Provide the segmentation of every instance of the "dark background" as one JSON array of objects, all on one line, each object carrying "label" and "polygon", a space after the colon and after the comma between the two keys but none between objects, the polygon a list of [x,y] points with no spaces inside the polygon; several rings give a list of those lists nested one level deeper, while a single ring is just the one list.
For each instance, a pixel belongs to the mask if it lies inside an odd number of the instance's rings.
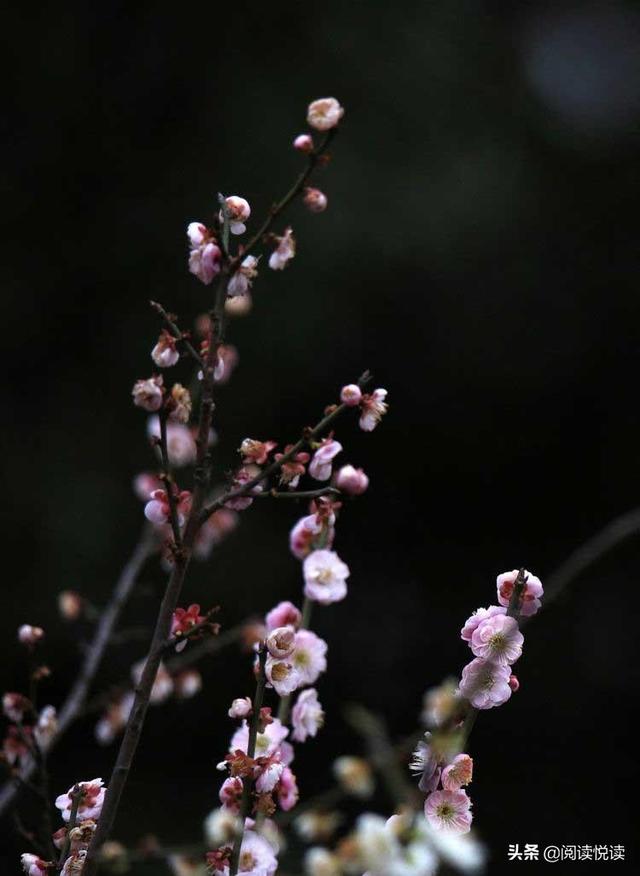
[{"label": "dark background", "polygon": [[[344,701],[358,701],[384,714],[394,736],[414,731],[424,689],[459,671],[468,656],[457,632],[470,611],[495,600],[495,574],[523,564],[544,579],[584,539],[638,502],[640,471],[637,405],[639,223],[640,15],[631,3],[353,2],[205,5],[152,3],[18,7],[3,12],[11,74],[4,115],[3,343],[9,380],[4,392],[4,513],[3,689],[19,689],[25,674],[13,632],[22,621],[45,625],[52,676],[44,700],[60,703],[74,673],[78,635],[56,620],[56,593],[74,587],[103,603],[139,529],[143,509],[129,487],[134,474],[150,465],[143,415],[130,404],[131,383],[152,370],[148,355],[159,326],[146,301],[156,297],[188,323],[209,304],[207,290],[185,271],[185,223],[210,217],[217,190],[247,196],[257,217],[286,189],[302,162],[289,143],[303,129],[307,102],[326,93],[338,97],[347,110],[331,166],[317,179],[330,198],[326,214],[312,217],[298,205],[289,213],[300,243],[297,257],[282,275],[262,269],[252,314],[229,330],[242,358],[234,379],[219,395],[217,472],[225,472],[246,435],[288,441],[367,366],[389,391],[390,413],[378,431],[366,436],[347,417],[337,428],[345,458],[367,469],[372,487],[340,520],[336,548],[352,570],[348,600],[316,614],[316,629],[329,643],[329,669],[318,685],[328,718],[323,734],[300,751],[297,772],[304,797],[330,785],[330,759],[361,746],[340,715]],[[589,570],[527,629],[520,693],[504,707],[481,715],[470,744],[477,772],[471,789],[478,830],[491,849],[493,873],[505,865],[507,843],[623,843],[632,857],[630,792],[636,769],[631,709],[640,677],[635,653],[639,544],[632,538]],[[213,767],[227,745],[229,700],[250,691],[248,658],[231,651],[203,666],[205,690],[197,699],[152,710],[117,825],[117,837],[130,842],[153,830],[166,842],[198,841],[203,817],[216,804],[220,776]],[[220,603],[226,627],[282,598],[300,599],[300,568],[287,551],[287,531],[302,509],[265,503],[244,513],[241,527],[207,564],[193,567],[183,602]],[[77,726],[53,757],[52,788],[59,794],[77,780],[108,775],[116,749],[96,749],[90,720]],[[151,622],[163,575],[152,562],[126,623]],[[144,645],[111,651],[100,679],[119,681]],[[2,872],[18,872],[10,849]]]}]

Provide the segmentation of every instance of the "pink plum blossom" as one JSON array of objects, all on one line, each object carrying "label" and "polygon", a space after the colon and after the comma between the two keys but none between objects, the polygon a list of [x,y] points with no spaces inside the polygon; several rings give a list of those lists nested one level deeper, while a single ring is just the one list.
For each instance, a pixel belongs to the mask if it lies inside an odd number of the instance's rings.
[{"label": "pink plum blossom", "polygon": [[[231,233],[235,235],[243,234],[246,230],[245,222],[249,217],[251,213],[250,205],[247,200],[241,197],[235,195],[230,196],[225,199],[227,209],[229,217],[229,224]],[[222,221],[223,215],[221,210],[220,215],[220,221]]]},{"label": "pink plum blossom", "polygon": [[471,782],[473,773],[473,761],[471,757],[464,753],[459,753],[453,760],[453,761],[442,770],[442,785],[445,790],[454,791]]},{"label": "pink plum blossom", "polygon": [[[519,613],[524,616],[532,616],[540,609],[543,592],[543,587],[539,578],[525,570],[526,584],[520,602]],[[508,606],[513,592],[515,582],[520,570],[514,570],[498,575],[497,584],[498,600],[502,606]]]},{"label": "pink plum blossom", "polygon": [[362,397],[362,392],[359,386],[355,384],[350,384],[343,387],[340,394],[340,398],[342,403],[350,407],[354,407],[360,404]]},{"label": "pink plum blossom", "polygon": [[[283,725],[279,719],[275,718],[272,722],[266,726],[263,732],[257,734],[255,756],[271,756],[277,751],[289,733],[289,729]],[[246,754],[247,750],[249,734],[249,729],[246,719],[242,724],[234,733],[231,741],[229,751],[232,752],[239,750]]]},{"label": "pink plum blossom", "polygon": [[297,607],[288,601],[281,602],[268,612],[265,618],[265,623],[269,632],[279,627],[291,626],[297,629],[301,621],[301,613]]},{"label": "pink plum blossom", "polygon": [[[280,472],[280,483],[285,485],[290,489],[295,489],[299,482],[300,477],[305,474],[305,466],[309,462],[310,456],[305,450],[296,454],[288,461],[281,463]],[[291,451],[293,445],[290,444],[285,446],[284,453],[275,453],[275,460],[279,462],[285,455]]]},{"label": "pink plum blossom", "polygon": [[162,375],[155,375],[150,378],[137,380],[132,390],[132,394],[134,405],[143,409],[149,412],[155,412],[159,410],[163,401],[163,379]]},{"label": "pink plum blossom", "polygon": [[[105,790],[101,777],[90,781],[78,783],[80,794],[80,800],[77,811],[78,820],[99,819],[105,795]],[[72,786],[66,794],[60,795],[55,799],[55,807],[61,810],[62,817],[65,822],[69,822],[73,803],[72,795],[76,786]]]},{"label": "pink plum blossom", "polygon": [[166,330],[162,330],[158,340],[151,353],[151,356],[154,362],[158,367],[165,368],[173,366],[179,361],[179,354],[176,348],[177,339]]},{"label": "pink plum blossom", "polygon": [[311,685],[315,683],[321,673],[325,672],[327,665],[326,657],[327,643],[310,630],[302,629],[296,633],[294,653],[290,659],[301,677],[301,685]]},{"label": "pink plum blossom", "polygon": [[30,647],[34,647],[44,636],[44,631],[41,627],[24,624],[18,628],[18,638],[19,642]]},{"label": "pink plum blossom", "polygon": [[[166,523],[170,520],[170,508],[169,499],[165,490],[154,490],[151,494],[150,501],[145,505],[144,512],[146,518],[151,522],[157,525],[162,525]],[[190,506],[191,498],[191,493],[188,491],[181,491],[176,497],[176,509],[178,522],[181,527],[184,523]]]},{"label": "pink plum blossom", "polygon": [[252,700],[248,697],[243,698],[238,698],[234,699],[228,713],[229,717],[234,718],[246,718],[252,713]]},{"label": "pink plum blossom", "polygon": [[234,813],[239,813],[240,809],[240,804],[243,791],[243,780],[239,777],[228,777],[223,782],[219,792],[219,798],[222,806]]},{"label": "pink plum blossom", "polygon": [[296,778],[294,774],[287,765],[282,772],[276,791],[279,805],[284,811],[288,811],[294,807],[298,800],[299,793]]},{"label": "pink plum blossom", "polygon": [[179,699],[188,699],[199,693],[202,688],[202,677],[199,671],[195,669],[185,669],[173,677],[175,694]]},{"label": "pink plum blossom", "polygon": [[319,729],[324,725],[324,713],[315,688],[310,688],[300,692],[292,711],[292,725],[293,729],[292,738],[298,742],[304,742],[309,737],[315,737]]},{"label": "pink plum blossom", "polygon": [[258,258],[249,255],[241,262],[240,266],[232,276],[229,281],[227,288],[227,294],[230,298],[246,295],[250,289],[253,281],[257,275]]},{"label": "pink plum blossom", "polygon": [[470,646],[475,656],[502,664],[512,664],[521,656],[524,637],[520,631],[517,622],[514,618],[503,615],[495,615],[495,616],[482,620],[472,635]]},{"label": "pink plum blossom", "polygon": [[272,792],[280,780],[286,766],[277,759],[268,759],[266,765],[262,767],[256,779],[255,786],[257,792],[261,794]]},{"label": "pink plum blossom", "polygon": [[[322,521],[317,514],[312,514],[299,519],[290,532],[289,541],[290,550],[297,559],[303,560],[313,549],[314,544],[323,532],[324,527]],[[334,540],[334,531],[331,525],[324,539],[329,548]]]},{"label": "pink plum blossom", "polygon": [[355,496],[363,494],[367,490],[369,483],[369,478],[361,468],[356,469],[353,465],[346,465],[341,467],[336,476],[335,485],[340,491],[348,495]]},{"label": "pink plum blossom", "polygon": [[239,355],[236,347],[231,344],[223,344],[218,347],[218,360],[214,372],[214,382],[222,385],[228,382],[239,360]]},{"label": "pink plum blossom", "polygon": [[305,583],[304,592],[306,597],[321,604],[325,605],[341,600],[346,596],[347,590],[346,580],[350,573],[347,565],[332,551],[322,549],[311,552],[303,561],[303,572]]},{"label": "pink plum blossom", "polygon": [[272,630],[266,640],[266,646],[271,656],[277,659],[281,659],[290,656],[293,651],[295,644],[295,629],[291,626],[278,627]]},{"label": "pink plum blossom", "polygon": [[[245,510],[252,504],[254,495],[260,494],[263,490],[262,484],[257,483],[243,495],[234,497],[225,502],[225,508],[231,509],[237,511]],[[256,466],[251,465],[249,466],[243,466],[234,473],[231,486],[233,490],[244,487],[260,473],[260,469]]]},{"label": "pink plum blossom", "polygon": [[[172,466],[183,467],[195,462],[197,451],[195,440],[189,428],[181,423],[170,420],[167,424],[167,449],[170,461]],[[147,435],[157,447],[158,456],[160,452],[157,442],[160,438],[160,425],[158,416],[152,416],[147,423]]]},{"label": "pink plum blossom", "polygon": [[332,461],[336,455],[342,451],[342,445],[331,438],[325,438],[316,451],[309,466],[309,475],[319,481],[326,481],[331,477],[332,469]]},{"label": "pink plum blossom", "polygon": [[47,863],[37,856],[29,853],[25,853],[21,855],[21,864],[25,874],[28,876],[40,876],[47,873],[48,867]]},{"label": "pink plum blossom", "polygon": [[187,424],[191,414],[192,406],[190,391],[178,383],[172,387],[171,392],[167,400],[167,409],[170,420],[176,422],[183,424]]},{"label": "pink plum blossom", "polygon": [[510,698],[512,692],[509,685],[510,669],[508,665],[496,663],[479,658],[475,658],[463,668],[459,687],[462,694],[476,709],[488,709],[502,704]]},{"label": "pink plum blossom", "polygon": [[307,112],[307,122],[313,128],[320,131],[326,131],[337,126],[344,114],[344,109],[334,97],[328,97],[315,100],[309,104]]},{"label": "pink plum blossom", "polygon": [[255,439],[245,438],[242,443],[239,450],[243,458],[243,464],[249,464],[264,465],[267,461],[269,455],[277,445],[275,441],[260,441]]},{"label": "pink plum blossom", "polygon": [[314,147],[313,139],[311,135],[306,133],[298,135],[294,140],[293,145],[294,149],[303,153],[307,154],[313,151]]},{"label": "pink plum blossom", "polygon": [[220,270],[222,253],[214,238],[206,228],[199,223],[190,223],[187,230],[191,246],[189,257],[189,271],[206,285],[211,283]]},{"label": "pink plum blossom", "polygon": [[502,606],[491,605],[487,609],[479,608],[468,618],[460,634],[462,639],[470,643],[473,633],[480,623],[485,620],[496,615],[506,615],[506,608]]},{"label": "pink plum blossom", "polygon": [[303,201],[304,205],[312,212],[317,213],[322,212],[326,209],[328,201],[326,196],[320,189],[312,187],[308,187],[304,190]]},{"label": "pink plum blossom", "polygon": [[70,857],[67,858],[61,871],[60,872],[60,876],[80,876],[84,867],[87,851],[84,849],[80,849],[73,852]]},{"label": "pink plum blossom", "polygon": [[287,696],[297,689],[303,683],[301,675],[297,670],[291,658],[286,660],[277,659],[268,654],[265,665],[265,671],[266,677],[269,683],[276,691],[280,697]]},{"label": "pink plum blossom", "polygon": [[372,394],[363,394],[361,399],[360,406],[362,411],[359,422],[360,428],[364,431],[370,432],[375,428],[380,421],[382,417],[387,411],[388,406],[385,401],[387,394],[387,389],[379,388],[374,390]]},{"label": "pink plum blossom", "polygon": [[296,243],[291,226],[285,229],[284,235],[280,237],[276,237],[277,245],[276,249],[270,255],[268,264],[271,269],[276,270],[283,270],[291,259],[295,256],[296,248]]},{"label": "pink plum blossom", "polygon": [[432,792],[427,798],[425,804],[425,814],[430,826],[434,830],[457,834],[467,833],[470,829],[472,820],[471,801],[464,790],[443,790]]}]

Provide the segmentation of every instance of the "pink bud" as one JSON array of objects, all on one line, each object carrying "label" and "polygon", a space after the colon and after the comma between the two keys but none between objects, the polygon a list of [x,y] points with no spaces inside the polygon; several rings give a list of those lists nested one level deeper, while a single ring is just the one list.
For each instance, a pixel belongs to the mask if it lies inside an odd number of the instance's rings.
[{"label": "pink bud", "polygon": [[516,692],[519,690],[520,684],[518,678],[513,673],[508,680],[508,684],[514,694]]},{"label": "pink bud", "polygon": [[288,656],[292,653],[295,643],[295,632],[293,627],[287,626],[274,629],[270,634],[266,640],[266,645],[269,652],[274,658],[283,658]]},{"label": "pink bud", "polygon": [[359,404],[362,397],[362,393],[359,387],[354,384],[350,384],[343,387],[340,394],[341,401],[348,406],[356,406]]},{"label": "pink bud", "polygon": [[327,206],[327,197],[321,190],[311,187],[307,187],[303,197],[303,201],[306,207],[312,212],[323,212]]},{"label": "pink bud", "polygon": [[288,601],[283,601],[276,606],[267,614],[265,619],[268,630],[272,631],[279,627],[291,626],[297,629],[300,625],[302,616],[298,608]]},{"label": "pink bud", "polygon": [[344,465],[338,472],[336,478],[336,487],[341,491],[349,495],[355,496],[363,494],[369,486],[369,479],[362,469],[356,469],[351,465]]},{"label": "pink bud", "polygon": [[314,145],[313,138],[308,134],[299,134],[293,142],[293,147],[300,152],[308,154],[313,151]]},{"label": "pink bud", "polygon": [[237,698],[233,700],[231,707],[228,712],[229,717],[234,718],[246,718],[252,713],[252,701],[248,696],[243,698]]},{"label": "pink bud", "polygon": [[18,632],[18,638],[21,643],[31,647],[35,646],[44,636],[44,630],[40,627],[24,624],[19,627]]}]

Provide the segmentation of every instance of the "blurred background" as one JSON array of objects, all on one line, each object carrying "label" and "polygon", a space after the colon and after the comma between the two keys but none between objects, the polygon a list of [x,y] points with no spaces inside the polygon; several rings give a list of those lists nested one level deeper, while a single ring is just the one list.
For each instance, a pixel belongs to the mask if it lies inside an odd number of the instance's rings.
[{"label": "blurred background", "polygon": [[[55,602],[60,589],[75,589],[103,605],[140,529],[143,507],[131,490],[133,476],[153,466],[142,413],[129,402],[132,383],[148,375],[159,324],[147,301],[157,298],[187,326],[209,305],[207,289],[186,272],[186,223],[211,218],[216,191],[247,196],[257,219],[287,187],[303,162],[290,143],[304,129],[308,100],[334,94],[347,109],[330,166],[315,178],[330,200],[327,212],[315,217],[297,204],[288,215],[298,237],[298,256],[282,274],[261,270],[250,316],[233,321],[228,338],[239,348],[240,365],[217,399],[215,472],[222,478],[245,436],[288,442],[367,367],[389,392],[390,414],[371,436],[346,417],[337,427],[344,460],[365,468],[371,479],[369,493],[342,513],[335,547],[351,569],[349,599],[316,613],[313,626],[329,643],[329,668],[317,687],[328,716],[323,733],[300,749],[296,772],[305,798],[330,786],[330,762],[338,753],[360,753],[363,745],[341,716],[345,702],[358,702],[383,715],[394,739],[415,731],[425,689],[460,671],[468,656],[458,631],[471,610],[495,600],[495,575],[523,564],[544,580],[578,546],[613,519],[640,504],[637,401],[639,228],[640,14],[632,3],[380,2],[187,5],[161,3],[16,6],[3,12],[12,77],[4,115],[3,344],[8,378],[4,394],[4,573],[2,690],[23,690],[26,668],[13,631],[24,621],[47,628],[45,655],[53,672],[41,696],[59,705],[76,671],[79,647],[91,630],[61,623]],[[506,864],[508,843],[626,844],[628,861],[608,864],[612,873],[632,866],[632,809],[624,801],[637,773],[631,715],[639,679],[636,614],[640,540],[632,536],[594,564],[528,626],[518,694],[505,707],[482,714],[473,733],[475,826],[490,850],[491,873],[526,865]],[[167,843],[199,841],[203,817],[216,805],[220,776],[215,770],[233,727],[225,712],[232,697],[251,693],[249,658],[233,648],[202,663],[203,693],[152,710],[119,817],[116,838],[132,844],[151,831]],[[304,509],[266,501],[242,514],[242,524],[205,564],[194,565],[182,603],[220,604],[224,629],[284,598],[301,599],[301,568],[287,549],[288,530]],[[109,775],[116,749],[95,746],[92,716],[76,725],[51,761],[53,796],[78,780]],[[165,575],[150,562],[122,627],[150,624]],[[144,640],[112,648],[99,676],[102,686],[120,681],[144,651]],[[15,853],[27,849],[4,820],[2,872],[18,873]],[[390,811],[383,796],[370,806]]]}]

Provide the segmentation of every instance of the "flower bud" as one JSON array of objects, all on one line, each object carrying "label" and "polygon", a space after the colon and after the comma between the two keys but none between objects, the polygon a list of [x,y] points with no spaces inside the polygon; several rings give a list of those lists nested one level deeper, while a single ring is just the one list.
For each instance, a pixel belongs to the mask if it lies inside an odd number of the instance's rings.
[{"label": "flower bud", "polygon": [[33,648],[44,636],[44,630],[40,627],[24,624],[19,627],[18,632],[18,640],[23,644]]},{"label": "flower bud", "polygon": [[334,97],[328,97],[315,100],[308,106],[307,119],[308,124],[315,129],[321,131],[325,131],[329,130],[337,125],[344,114],[344,109]]},{"label": "flower bud", "polygon": [[293,147],[298,151],[307,154],[313,151],[314,147],[314,142],[311,135],[305,133],[297,136],[293,142]]},{"label": "flower bud", "polygon": [[244,223],[249,217],[251,213],[250,206],[246,199],[238,196],[229,196],[225,200],[229,218],[229,226],[232,233],[236,235],[242,234],[246,229]]},{"label": "flower bud", "polygon": [[361,468],[356,469],[351,465],[344,465],[338,472],[336,478],[336,486],[340,491],[353,496],[360,495],[365,492],[369,485],[369,481],[368,477]]},{"label": "flower bud", "polygon": [[239,719],[248,717],[252,711],[252,701],[248,696],[243,698],[237,698],[233,700],[231,707],[228,711],[229,717]]},{"label": "flower bud", "polygon": [[293,651],[295,644],[295,632],[293,627],[287,626],[274,629],[270,634],[266,640],[266,645],[269,652],[274,658],[283,658],[289,656]]},{"label": "flower bud", "polygon": [[514,694],[516,692],[520,689],[520,684],[518,679],[516,675],[511,674],[508,681],[509,686]]},{"label": "flower bud", "polygon": [[346,405],[355,407],[359,404],[362,397],[362,393],[359,387],[354,384],[343,386],[340,395],[341,402]]},{"label": "flower bud", "polygon": [[138,380],[134,385],[132,392],[133,401],[135,406],[139,407],[149,412],[155,412],[159,410],[162,404],[163,398],[163,377],[160,375],[155,375],[150,378]]},{"label": "flower bud", "polygon": [[312,212],[323,212],[327,206],[327,197],[321,190],[311,187],[306,187],[303,198],[303,202],[308,209]]}]

